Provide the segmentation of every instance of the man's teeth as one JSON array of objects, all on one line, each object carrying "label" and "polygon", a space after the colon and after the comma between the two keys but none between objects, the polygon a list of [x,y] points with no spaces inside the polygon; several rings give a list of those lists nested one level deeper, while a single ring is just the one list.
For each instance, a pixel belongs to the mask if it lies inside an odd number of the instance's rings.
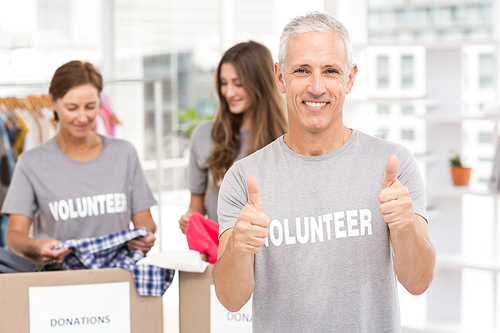
[{"label": "man's teeth", "polygon": [[305,101],[304,103],[309,106],[314,107],[321,107],[326,105],[328,103],[324,102],[319,103],[313,102],[309,102]]}]

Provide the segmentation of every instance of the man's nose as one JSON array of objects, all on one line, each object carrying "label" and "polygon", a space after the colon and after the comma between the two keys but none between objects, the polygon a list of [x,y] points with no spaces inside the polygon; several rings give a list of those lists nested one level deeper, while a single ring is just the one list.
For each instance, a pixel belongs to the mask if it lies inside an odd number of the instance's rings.
[{"label": "man's nose", "polygon": [[315,96],[319,96],[326,92],[325,82],[323,76],[320,74],[314,74],[310,76],[310,81],[308,85],[308,92],[309,92]]}]

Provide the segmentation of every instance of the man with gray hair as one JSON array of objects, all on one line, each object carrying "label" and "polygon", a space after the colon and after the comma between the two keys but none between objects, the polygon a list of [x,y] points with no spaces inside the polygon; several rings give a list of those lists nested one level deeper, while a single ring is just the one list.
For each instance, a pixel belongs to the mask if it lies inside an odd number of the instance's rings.
[{"label": "man with gray hair", "polygon": [[348,32],[342,24],[327,14],[310,13],[295,18],[285,27],[281,37],[279,63],[275,65],[275,75],[278,88],[286,97],[289,126],[289,132],[262,149],[233,165],[227,173],[221,185],[218,210],[220,227],[219,259],[214,268],[214,284],[219,301],[230,311],[238,311],[253,294],[253,332],[400,332],[400,325],[396,278],[413,295],[421,294],[429,287],[434,275],[435,253],[430,241],[426,217],[424,185],[412,154],[403,146],[370,136],[345,126],[342,117],[345,97],[352,89],[358,69],[353,61],[352,48]]}]

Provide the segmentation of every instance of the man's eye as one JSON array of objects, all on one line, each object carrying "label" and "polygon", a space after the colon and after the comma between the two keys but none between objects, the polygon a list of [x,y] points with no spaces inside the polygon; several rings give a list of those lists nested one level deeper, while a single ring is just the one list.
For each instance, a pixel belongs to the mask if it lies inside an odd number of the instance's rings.
[{"label": "man's eye", "polygon": [[300,74],[306,73],[306,70],[304,69],[299,69],[295,70],[295,73],[302,73]]},{"label": "man's eye", "polygon": [[328,69],[327,72],[329,74],[338,74],[338,71],[335,69]]}]

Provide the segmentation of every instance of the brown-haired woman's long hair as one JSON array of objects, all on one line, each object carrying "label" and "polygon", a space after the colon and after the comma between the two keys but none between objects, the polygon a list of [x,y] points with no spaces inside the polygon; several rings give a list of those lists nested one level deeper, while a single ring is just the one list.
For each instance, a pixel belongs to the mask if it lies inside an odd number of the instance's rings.
[{"label": "brown-haired woman's long hair", "polygon": [[[71,89],[78,86],[89,83],[96,87],[99,95],[103,88],[103,83],[102,76],[98,70],[90,63],[74,60],[76,61],[71,61],[61,66],[56,70],[50,83],[49,92],[53,100],[55,101],[63,97]],[[55,118],[57,121],[57,115],[55,112]]]},{"label": "brown-haired woman's long hair", "polygon": [[284,107],[284,100],[277,88],[274,76],[274,65],[271,53],[265,46],[256,42],[251,41],[244,43],[240,43],[227,50],[223,56],[216,70],[216,86],[219,102],[219,107],[213,123],[212,132],[212,138],[215,143],[208,161],[208,166],[215,184],[219,185],[228,170],[238,155],[241,146],[240,129],[243,118],[243,114],[231,114],[228,104],[221,92],[220,72],[223,64],[228,63],[234,66],[242,86],[249,95],[252,101],[251,106],[253,110],[253,115],[247,152],[248,155],[265,146],[280,136],[286,133],[288,128]]}]

